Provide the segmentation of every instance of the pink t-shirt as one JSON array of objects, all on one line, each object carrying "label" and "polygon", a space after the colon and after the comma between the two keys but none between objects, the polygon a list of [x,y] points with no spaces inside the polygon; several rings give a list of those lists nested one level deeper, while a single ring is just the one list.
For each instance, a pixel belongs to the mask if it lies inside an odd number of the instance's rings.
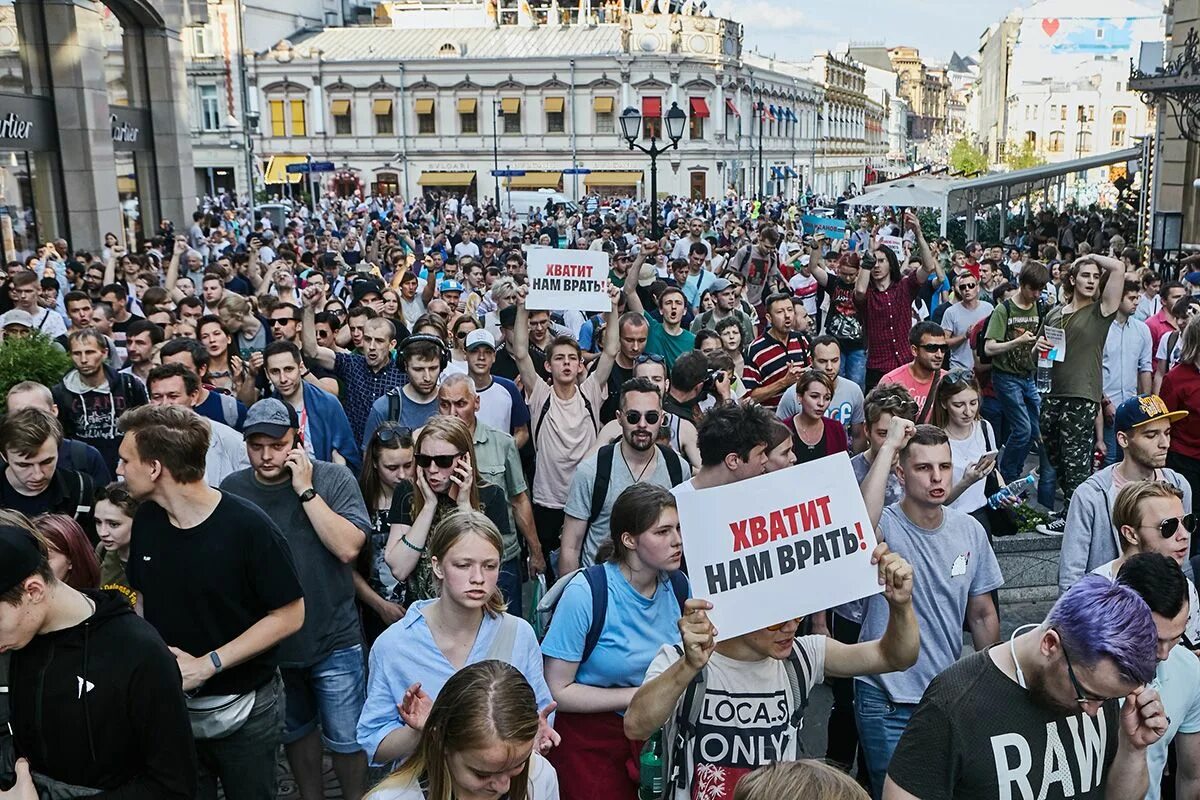
[{"label": "pink t-shirt", "polygon": [[[578,465],[587,455],[595,442],[598,430],[598,415],[602,404],[607,396],[607,382],[599,385],[592,374],[579,385],[574,397],[567,401],[560,400],[546,382],[538,381],[527,394],[536,454],[536,467],[532,490],[532,502],[547,508],[562,508],[565,504],[572,477]],[[543,412],[548,400],[550,405],[543,418]]]},{"label": "pink t-shirt", "polygon": [[[895,383],[905,387],[913,397],[917,405],[919,411],[925,407],[926,399],[930,393],[934,379],[932,376],[928,382],[918,382],[914,377],[910,369],[910,363],[896,368],[883,376],[879,381],[879,385]],[[919,419],[918,422],[928,422],[928,419]],[[932,409],[927,416],[932,417]]]}]

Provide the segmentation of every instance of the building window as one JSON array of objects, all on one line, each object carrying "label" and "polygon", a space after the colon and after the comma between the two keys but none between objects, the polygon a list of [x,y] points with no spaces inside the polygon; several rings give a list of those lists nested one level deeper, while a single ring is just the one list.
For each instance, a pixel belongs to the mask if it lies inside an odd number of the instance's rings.
[{"label": "building window", "polygon": [[1095,121],[1095,106],[1089,105],[1087,109],[1087,119],[1086,121],[1090,123]]},{"label": "building window", "polygon": [[392,109],[392,103],[391,99],[382,98],[376,99],[372,102],[372,109],[375,120],[375,127],[377,135],[392,135],[394,132],[394,117]]},{"label": "building window", "polygon": [[306,104],[304,100],[300,99],[295,99],[290,101],[291,122],[291,136],[296,137],[301,137],[306,136]]},{"label": "building window", "polygon": [[1080,131],[1077,135],[1077,152],[1081,154],[1084,153],[1090,153],[1092,150],[1092,134],[1088,131]]},{"label": "building window", "polygon": [[704,117],[693,114],[689,116],[689,138],[692,140],[704,140]]},{"label": "building window", "polygon": [[1081,123],[1086,120],[1085,111],[1085,107],[1082,105],[1077,105],[1077,122]]},{"label": "building window", "polygon": [[1050,118],[1054,119],[1058,117],[1058,107],[1056,104],[1050,106]]},{"label": "building window", "polygon": [[643,133],[644,139],[657,139],[662,137],[662,105],[660,97],[646,97],[642,99]]},{"label": "building window", "polygon": [[1060,107],[1060,120],[1064,122],[1067,120],[1067,107],[1065,104]]},{"label": "building window", "polygon": [[1025,142],[1035,148],[1036,148],[1037,144],[1037,134],[1035,130],[1030,130],[1025,133]]},{"label": "building window", "polygon": [[221,126],[220,111],[217,88],[215,85],[200,85],[199,90],[200,124],[202,130],[211,132],[219,130]]},{"label": "building window", "polygon": [[281,138],[286,136],[285,109],[285,104],[283,100],[270,100],[268,104],[269,108],[271,131],[271,136],[275,138]]},{"label": "building window", "polygon": [[349,135],[352,133],[351,110],[351,101],[348,99],[334,99],[331,104],[331,108],[334,125],[334,135]]},{"label": "building window", "polygon": [[193,55],[197,57],[210,57],[212,54],[209,47],[209,33],[206,26],[197,26],[192,29],[192,41]]},{"label": "building window", "polygon": [[595,115],[595,133],[600,134],[610,134],[615,132],[615,115],[614,110],[615,102],[613,97],[597,97],[592,99]]},{"label": "building window", "polygon": [[544,104],[544,108],[546,115],[546,132],[552,134],[561,133],[565,133],[565,123],[564,98],[560,97],[550,97],[545,99]]},{"label": "building window", "polygon": [[466,134],[474,134],[478,133],[478,125],[477,102],[475,98],[459,98],[457,102],[457,110],[460,120],[460,132]]},{"label": "building window", "polygon": [[1117,110],[1113,113],[1112,120],[1112,125],[1115,127],[1124,127],[1127,123],[1127,114],[1122,110]]},{"label": "building window", "polygon": [[415,108],[418,124],[418,134],[432,135],[436,133],[436,123],[434,113],[434,100],[430,98],[418,98],[415,103]]},{"label": "building window", "polygon": [[520,98],[507,97],[500,100],[501,110],[504,124],[503,129],[505,134],[521,134],[521,116],[520,111],[521,103]]},{"label": "building window", "polygon": [[1112,130],[1111,141],[1111,145],[1118,148],[1125,146],[1126,136],[1126,132],[1124,128],[1115,128]]},{"label": "building window", "polygon": [[1049,134],[1048,148],[1048,152],[1055,153],[1059,153],[1063,152],[1064,146],[1064,131],[1054,131]]},{"label": "building window", "polygon": [[379,172],[376,178],[376,182],[373,188],[374,194],[381,197],[391,197],[399,194],[399,189],[398,174],[391,172]]}]

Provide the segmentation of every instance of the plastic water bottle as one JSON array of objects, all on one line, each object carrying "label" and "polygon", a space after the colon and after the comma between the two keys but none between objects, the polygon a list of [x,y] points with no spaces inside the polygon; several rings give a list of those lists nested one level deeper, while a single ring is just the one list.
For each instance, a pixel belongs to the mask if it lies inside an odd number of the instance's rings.
[{"label": "plastic water bottle", "polygon": [[662,796],[664,785],[662,750],[662,733],[660,729],[646,743],[641,752],[639,760],[639,785],[638,796],[639,800],[657,800]]},{"label": "plastic water bottle", "polygon": [[1048,394],[1051,390],[1052,370],[1053,362],[1049,357],[1048,351],[1039,355],[1037,363],[1036,378],[1036,389],[1039,394]]},{"label": "plastic water bottle", "polygon": [[1008,498],[1023,498],[1028,491],[1035,485],[1037,478],[1036,471],[1032,471],[1030,474],[1006,485],[987,499],[988,506],[993,509],[999,509]]}]

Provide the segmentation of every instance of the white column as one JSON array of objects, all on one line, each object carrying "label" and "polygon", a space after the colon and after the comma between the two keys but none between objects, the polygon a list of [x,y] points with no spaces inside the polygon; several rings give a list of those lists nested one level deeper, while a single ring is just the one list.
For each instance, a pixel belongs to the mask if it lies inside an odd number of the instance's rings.
[{"label": "white column", "polygon": [[723,86],[718,82],[714,95],[714,106],[711,110],[714,120],[714,136],[723,136],[726,132],[726,117],[725,98]]},{"label": "white column", "polygon": [[312,130],[315,135],[323,135],[325,132],[325,117],[324,113],[325,107],[323,88],[319,84],[313,86],[309,93],[309,100],[310,106],[309,111]]}]

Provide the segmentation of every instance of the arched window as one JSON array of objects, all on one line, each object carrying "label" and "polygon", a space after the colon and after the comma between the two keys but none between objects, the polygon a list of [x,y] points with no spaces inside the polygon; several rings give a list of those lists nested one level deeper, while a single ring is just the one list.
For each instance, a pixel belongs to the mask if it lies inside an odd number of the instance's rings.
[{"label": "arched window", "polygon": [[1090,131],[1080,131],[1077,135],[1077,152],[1081,154],[1086,153],[1090,153],[1092,150],[1092,135]]},{"label": "arched window", "polygon": [[445,43],[438,49],[438,55],[441,57],[452,57],[458,55],[458,48],[452,43]]},{"label": "arched window", "polygon": [[1124,127],[1127,123],[1127,115],[1125,111],[1121,110],[1118,110],[1113,113],[1112,122],[1113,127]]},{"label": "arched window", "polygon": [[1064,141],[1065,137],[1063,131],[1054,131],[1049,134],[1048,151],[1052,153],[1061,153],[1064,149]]},{"label": "arched window", "polygon": [[1025,142],[1032,146],[1036,148],[1037,144],[1037,132],[1033,130],[1028,130],[1025,134]]}]

